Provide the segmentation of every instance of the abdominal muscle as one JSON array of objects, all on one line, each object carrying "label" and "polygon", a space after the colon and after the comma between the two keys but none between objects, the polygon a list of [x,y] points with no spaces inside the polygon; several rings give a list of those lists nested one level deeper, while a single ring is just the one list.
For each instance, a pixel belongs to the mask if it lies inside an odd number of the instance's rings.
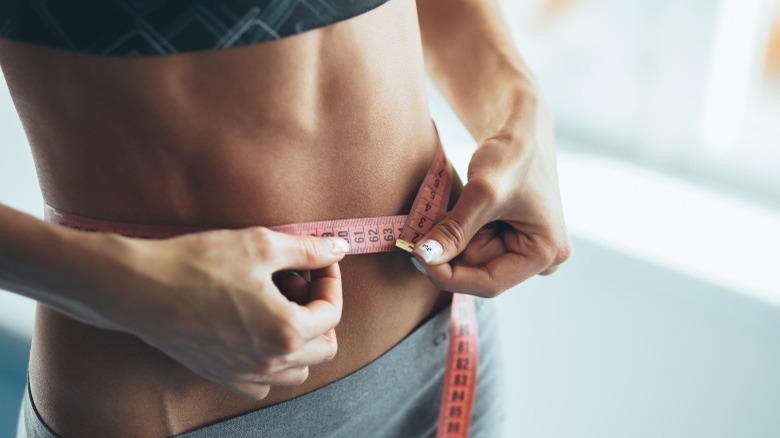
[{"label": "abdominal muscle", "polygon": [[[103,58],[0,40],[0,62],[32,148],[44,197],[54,207],[85,216],[117,221],[226,228],[278,225],[318,220],[408,213],[419,185],[433,159],[438,139],[428,111],[422,55],[415,5],[413,0],[394,0],[376,9],[347,21],[277,41],[227,50],[148,58]],[[339,351],[331,362],[311,367],[308,380],[298,386],[273,388],[267,398],[258,402],[242,398],[204,379],[133,336],[92,327],[39,304],[29,372],[33,400],[46,423],[64,436],[170,435],[302,395],[359,369],[399,342],[417,326],[448,303],[448,295],[439,291],[411,265],[408,253],[399,252],[348,257],[341,262],[344,300],[343,317],[336,329]],[[456,176],[451,203],[457,198],[462,184]]]}]

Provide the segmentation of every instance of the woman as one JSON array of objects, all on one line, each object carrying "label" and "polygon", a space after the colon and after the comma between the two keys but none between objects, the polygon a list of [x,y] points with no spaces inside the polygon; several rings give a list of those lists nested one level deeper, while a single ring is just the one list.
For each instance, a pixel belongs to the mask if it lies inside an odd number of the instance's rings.
[{"label": "woman", "polygon": [[[516,52],[494,2],[466,0],[284,1],[256,0],[182,2],[119,0],[79,6],[40,1],[12,2],[0,14],[0,63],[34,155],[45,202],[58,210],[110,221],[221,229],[155,241],[73,230],[47,223],[0,205],[0,287],[38,300],[23,424],[29,433],[47,436],[160,436],[186,433],[238,436],[417,436],[434,431],[444,355],[423,339],[446,326],[450,290],[491,298],[536,273],[551,273],[571,252],[560,206],[551,123],[530,73]],[[409,213],[412,199],[437,149],[438,137],[428,112],[424,65],[478,143],[465,186],[455,178],[449,213],[414,249],[422,276],[403,252],[346,257],[340,240],[280,234],[265,227],[316,220]],[[472,436],[494,435],[500,426],[499,377],[489,305],[479,310],[483,348]],[[498,219],[510,226],[488,244],[468,244],[479,228]],[[309,276],[278,274],[291,270],[312,271]]]}]

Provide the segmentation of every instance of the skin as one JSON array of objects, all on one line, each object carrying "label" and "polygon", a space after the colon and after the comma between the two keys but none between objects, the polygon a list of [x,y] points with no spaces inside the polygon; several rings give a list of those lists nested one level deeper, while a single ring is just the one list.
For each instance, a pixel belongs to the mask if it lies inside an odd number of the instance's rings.
[{"label": "skin", "polygon": [[[29,371],[32,395],[45,422],[61,435],[104,436],[118,431],[135,436],[169,435],[308,393],[373,361],[450,301],[446,289],[491,297],[535,274],[552,272],[572,252],[560,208],[551,122],[531,75],[513,47],[496,5],[487,2],[395,0],[353,19],[272,42],[219,51],[146,58],[105,58],[0,40],[0,63],[32,148],[45,201],[59,209],[101,219],[224,229],[155,242],[64,229],[0,206],[0,287],[39,300]],[[437,137],[428,112],[424,83],[426,69],[479,143],[465,186],[456,178],[450,205],[454,211],[426,237],[441,242],[444,254],[426,264],[427,278],[413,267],[406,252],[348,257],[333,252],[335,241],[274,233],[263,227],[315,220],[408,213],[416,190],[436,152]],[[478,228],[494,220],[506,221],[506,232],[486,243],[466,245]],[[283,273],[304,270],[304,278]]]}]

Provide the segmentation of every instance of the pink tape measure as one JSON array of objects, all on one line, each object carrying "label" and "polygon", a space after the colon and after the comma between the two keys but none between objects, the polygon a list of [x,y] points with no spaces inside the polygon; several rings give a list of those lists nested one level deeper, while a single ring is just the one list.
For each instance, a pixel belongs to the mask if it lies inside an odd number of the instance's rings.
[{"label": "pink tape measure", "polygon": [[[363,254],[394,251],[398,248],[411,252],[415,244],[445,216],[451,192],[453,171],[440,142],[434,161],[429,169],[417,194],[410,215],[401,215],[319,221],[268,227],[272,230],[292,234],[324,237],[335,236],[349,241],[350,249],[347,254]],[[449,343],[439,416],[437,438],[468,437],[476,389],[479,354],[478,326],[473,296],[455,293],[453,298],[449,331]],[[162,239],[205,230],[207,228],[138,224],[99,220],[76,215],[45,205],[45,220],[75,229],[96,232],[109,232],[136,238]],[[479,230],[473,240],[489,239],[496,234],[495,223],[491,223]]]}]

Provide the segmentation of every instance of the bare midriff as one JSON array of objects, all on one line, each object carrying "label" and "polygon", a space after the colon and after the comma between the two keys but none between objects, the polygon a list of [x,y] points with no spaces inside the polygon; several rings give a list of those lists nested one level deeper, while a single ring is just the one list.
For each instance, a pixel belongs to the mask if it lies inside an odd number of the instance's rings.
[{"label": "bare midriff", "polygon": [[[126,222],[223,228],[276,225],[319,220],[408,213],[419,185],[434,157],[438,139],[428,111],[421,41],[414,0],[395,0],[358,17],[281,40],[224,50],[155,57],[101,57],[0,40],[0,61],[32,149],[44,198],[53,207],[84,216]],[[429,316],[445,306],[449,299],[413,267],[406,252],[346,257],[340,264],[343,279],[344,313],[336,329],[339,351],[332,361],[311,368],[308,379],[300,386],[274,387],[267,398],[257,401],[240,397],[199,376],[132,335],[95,328],[41,305],[37,313],[29,373],[31,391],[42,418],[56,431],[67,436],[108,435],[118,430],[129,436],[174,434],[302,395],[359,369],[399,342]],[[462,184],[456,177],[452,199],[458,196]]]}]

